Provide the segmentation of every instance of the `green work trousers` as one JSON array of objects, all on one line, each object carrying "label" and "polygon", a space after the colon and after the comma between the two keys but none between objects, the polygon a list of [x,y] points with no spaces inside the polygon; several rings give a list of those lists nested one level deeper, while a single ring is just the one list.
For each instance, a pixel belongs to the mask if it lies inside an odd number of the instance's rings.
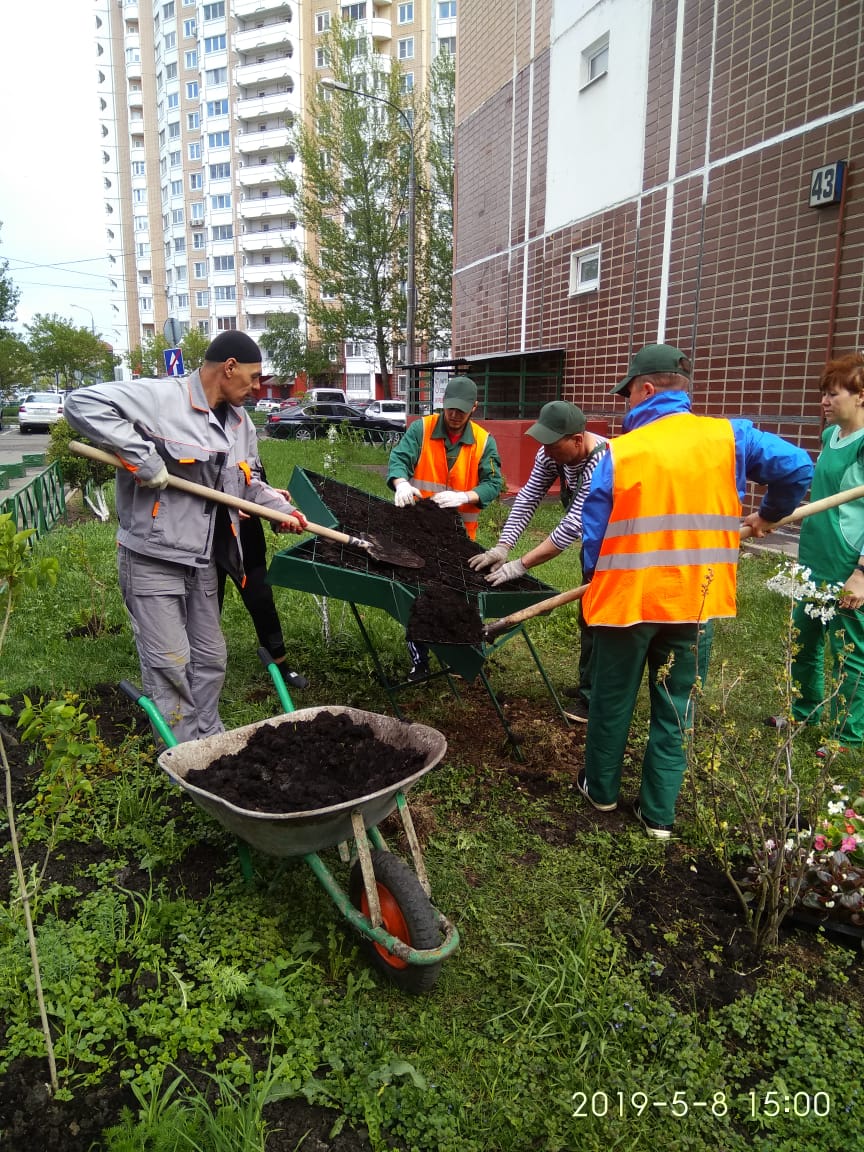
[{"label": "green work trousers", "polygon": [[[643,762],[639,802],[643,816],[662,825],[673,825],[676,801],[686,769],[685,742],[689,740],[692,727],[691,693],[697,676],[697,624],[642,623],[623,628],[596,626],[592,659],[592,694],[586,738],[585,768],[588,791],[597,803],[610,804],[618,801],[624,754],[637,695],[646,665],[649,673],[650,722],[649,737]],[[699,636],[699,672],[706,670],[711,629],[707,628],[709,637]]]},{"label": "green work trousers", "polygon": [[793,704],[793,715],[796,719],[816,723],[821,717],[826,696],[831,694],[837,683],[825,686],[825,642],[827,637],[831,656],[832,678],[840,685],[829,706],[832,733],[843,745],[859,748],[864,742],[864,620],[858,611],[841,610],[826,624],[807,615],[801,602],[794,605],[793,624],[798,634],[796,642],[798,647],[792,666],[792,678],[800,691]]}]

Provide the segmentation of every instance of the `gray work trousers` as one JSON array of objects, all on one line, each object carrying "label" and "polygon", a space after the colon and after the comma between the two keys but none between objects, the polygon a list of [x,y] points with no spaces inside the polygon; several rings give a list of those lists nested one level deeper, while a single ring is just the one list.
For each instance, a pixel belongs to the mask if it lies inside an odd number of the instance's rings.
[{"label": "gray work trousers", "polygon": [[226,671],[227,649],[220,625],[216,565],[198,569],[141,555],[121,546],[118,550],[119,584],[131,622],[139,658],[144,693],[155,703],[179,742],[202,738],[225,730],[217,707]]}]

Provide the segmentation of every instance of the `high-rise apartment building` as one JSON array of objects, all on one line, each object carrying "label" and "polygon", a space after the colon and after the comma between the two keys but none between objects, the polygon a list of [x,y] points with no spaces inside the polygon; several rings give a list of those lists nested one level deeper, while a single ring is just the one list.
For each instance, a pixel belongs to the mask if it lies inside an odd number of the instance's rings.
[{"label": "high-rise apartment building", "polygon": [[[281,173],[296,174],[298,162],[289,147],[289,127],[302,112],[304,87],[329,74],[320,38],[336,18],[352,21],[378,57],[399,59],[405,70],[405,86],[422,88],[429,64],[437,51],[455,52],[456,0],[342,4],[319,0],[304,4],[273,0],[94,0],[108,247],[116,294],[112,302],[129,348],[162,331],[168,318],[210,334],[236,326],[259,338],[271,314],[297,311],[289,283],[301,281],[302,231],[279,184]],[[374,389],[374,356],[368,362],[361,345],[347,346],[346,382],[355,395],[371,395]]]},{"label": "high-rise apartment building", "polygon": [[95,0],[107,234],[116,295],[113,304],[132,348],[143,338],[162,332],[167,318],[177,319],[182,332],[194,326],[209,335],[237,326],[257,337],[264,331],[269,313],[295,310],[286,281],[300,276],[298,224],[279,185],[280,174],[296,164],[288,146],[289,126],[301,112],[297,6],[276,0]]}]

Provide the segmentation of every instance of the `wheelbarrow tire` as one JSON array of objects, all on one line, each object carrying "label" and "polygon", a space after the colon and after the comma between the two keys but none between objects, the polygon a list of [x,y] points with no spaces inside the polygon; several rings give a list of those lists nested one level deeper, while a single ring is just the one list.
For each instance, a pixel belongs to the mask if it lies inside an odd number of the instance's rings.
[{"label": "wheelbarrow tire", "polygon": [[[437,914],[413,871],[400,858],[385,850],[372,850],[371,855],[382,913],[382,928],[416,950],[438,948],[442,943]],[[436,983],[440,972],[441,962],[425,965],[409,964],[388,952],[385,948],[366,936],[361,936],[361,949],[374,967],[404,991],[414,994],[421,994],[430,990]],[[360,862],[356,861],[349,876],[349,897],[353,905],[365,915],[370,915]]]}]

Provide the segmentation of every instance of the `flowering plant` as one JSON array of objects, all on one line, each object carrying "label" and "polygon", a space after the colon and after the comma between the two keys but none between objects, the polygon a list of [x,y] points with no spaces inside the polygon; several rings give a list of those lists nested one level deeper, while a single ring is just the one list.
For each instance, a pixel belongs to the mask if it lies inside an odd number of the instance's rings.
[{"label": "flowering plant", "polygon": [[[844,785],[836,784],[832,788],[834,798],[827,803],[826,810],[811,828],[805,828],[787,838],[782,848],[795,896],[795,905],[805,911],[820,913],[829,918],[864,927],[864,795],[851,802]],[[763,845],[769,865],[777,860],[778,846],[770,839]],[[751,867],[748,871],[755,879],[757,868]]]},{"label": "flowering plant", "polygon": [[767,588],[803,602],[804,612],[813,619],[819,619],[825,625],[836,615],[837,600],[842,592],[843,584],[827,583],[817,584],[812,578],[812,571],[805,566],[793,563],[782,568],[765,583]]}]

